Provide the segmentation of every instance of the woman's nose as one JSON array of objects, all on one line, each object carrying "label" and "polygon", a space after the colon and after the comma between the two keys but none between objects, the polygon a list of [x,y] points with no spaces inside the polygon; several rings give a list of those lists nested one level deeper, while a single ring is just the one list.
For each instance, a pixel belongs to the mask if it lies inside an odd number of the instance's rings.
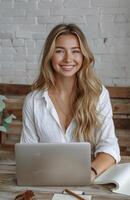
[{"label": "woman's nose", "polygon": [[70,52],[66,52],[64,58],[65,61],[68,62],[72,61],[72,53]]}]

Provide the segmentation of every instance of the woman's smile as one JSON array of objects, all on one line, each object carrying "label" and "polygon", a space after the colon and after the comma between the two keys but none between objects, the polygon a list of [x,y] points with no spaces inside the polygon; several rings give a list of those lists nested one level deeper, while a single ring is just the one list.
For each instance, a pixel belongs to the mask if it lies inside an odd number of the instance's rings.
[{"label": "woman's smile", "polygon": [[60,65],[61,68],[65,70],[70,70],[74,68],[76,66],[74,65]]}]

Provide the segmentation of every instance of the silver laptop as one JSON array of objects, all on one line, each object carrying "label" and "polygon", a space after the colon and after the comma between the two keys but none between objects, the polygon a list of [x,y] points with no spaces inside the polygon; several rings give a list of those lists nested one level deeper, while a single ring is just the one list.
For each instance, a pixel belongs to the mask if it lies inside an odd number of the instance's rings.
[{"label": "silver laptop", "polygon": [[16,171],[17,183],[18,185],[29,186],[78,186],[89,185],[91,182],[90,173],[91,175],[91,148],[90,143],[69,143],[65,144],[55,143],[48,143],[26,144],[21,144],[19,143],[15,145],[16,165]]}]

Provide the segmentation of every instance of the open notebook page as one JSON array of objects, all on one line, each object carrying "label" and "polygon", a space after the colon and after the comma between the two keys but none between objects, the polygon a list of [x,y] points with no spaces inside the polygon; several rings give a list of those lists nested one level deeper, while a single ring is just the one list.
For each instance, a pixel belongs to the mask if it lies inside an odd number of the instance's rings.
[{"label": "open notebook page", "polygon": [[[53,198],[51,199],[54,200],[76,200],[76,198],[70,195],[64,194],[54,194]],[[86,200],[91,200],[92,198],[92,196],[90,195],[79,195],[82,197]]]},{"label": "open notebook page", "polygon": [[118,193],[129,195],[130,195],[130,188],[129,190],[130,184],[130,163],[124,163],[122,164],[118,164],[114,165],[107,170],[99,176],[96,179],[94,183],[97,184],[102,184],[113,183],[115,184],[115,188],[112,189],[113,192]]}]

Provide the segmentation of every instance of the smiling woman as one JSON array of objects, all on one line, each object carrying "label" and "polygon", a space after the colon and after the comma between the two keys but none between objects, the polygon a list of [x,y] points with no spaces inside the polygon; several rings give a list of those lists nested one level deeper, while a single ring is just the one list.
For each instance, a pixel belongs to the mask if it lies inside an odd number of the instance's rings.
[{"label": "smiling woman", "polygon": [[93,70],[94,61],[94,57],[87,43],[87,41],[82,31],[74,24],[60,24],[52,29],[46,40],[43,53],[42,52],[40,71],[39,76],[32,86],[33,91],[26,96],[23,108],[23,127],[21,139],[21,142],[26,143],[51,142],[63,143],[87,141],[91,143],[92,151],[92,180],[101,173],[116,162],[119,162],[120,158],[120,154],[112,117],[112,110],[108,91],[100,82]]}]

